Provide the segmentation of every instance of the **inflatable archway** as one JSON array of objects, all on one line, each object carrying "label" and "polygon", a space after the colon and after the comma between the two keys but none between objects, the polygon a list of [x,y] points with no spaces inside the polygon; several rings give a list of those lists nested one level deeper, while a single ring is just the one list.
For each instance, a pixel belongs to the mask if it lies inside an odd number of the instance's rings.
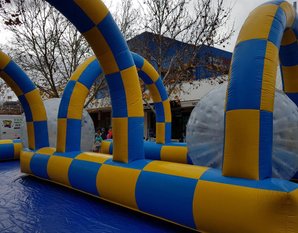
[{"label": "inflatable archway", "polygon": [[[142,114],[141,92],[139,86],[137,73],[123,38],[103,3],[97,0],[67,0],[63,1],[55,0],[48,0],[70,19],[87,38],[95,51],[106,75],[111,89],[113,113],[113,126],[115,137],[115,145],[114,158],[103,154],[76,152],[56,153],[54,148],[42,148],[37,151],[23,151],[21,155],[21,167],[22,171],[99,197],[117,204],[204,232],[217,233],[249,232],[260,233],[268,232],[277,233],[281,232],[294,233],[298,230],[298,185],[290,182],[278,179],[272,179],[254,180],[223,176],[219,170],[190,165],[143,159],[143,125],[139,125]],[[289,12],[293,12],[292,7],[286,2],[282,8],[274,2],[268,4],[256,15],[259,19],[268,14],[267,10],[276,7],[281,10],[281,14],[290,18]],[[127,61],[134,68],[130,76],[121,76],[122,72],[115,68],[123,67],[123,63],[117,61],[121,58],[127,65]],[[117,109],[117,105],[125,98],[127,112]],[[127,91],[136,93],[136,89],[138,93],[134,102],[131,96],[127,97]],[[246,83],[228,91],[238,92]],[[226,134],[233,134],[233,129],[226,127]],[[235,79],[231,78],[230,89],[232,85]],[[265,21],[258,21],[258,27]],[[130,122],[130,117],[138,119]],[[246,63],[246,65],[257,65],[254,63]],[[251,164],[247,164],[250,168],[255,169]],[[113,38],[112,42],[104,38]],[[239,166],[238,162],[231,166]],[[133,132],[134,138],[129,137]]]},{"label": "inflatable archway", "polygon": [[[92,85],[102,72],[100,65],[97,59],[93,56],[88,59],[78,67],[70,79],[66,87],[59,107],[58,120],[58,124],[57,151],[61,152],[80,151],[81,122],[83,107],[86,98]],[[162,81],[154,67],[145,59],[139,55],[132,53],[132,56],[137,68],[140,77],[146,85],[152,95],[156,111],[156,116],[157,120],[156,127],[157,131],[156,138],[156,142],[164,144],[171,141],[171,117],[170,102]]]},{"label": "inflatable archway", "polygon": [[[38,149],[44,147],[49,146],[48,133],[47,122],[47,118],[45,108],[41,97],[39,91],[34,84],[18,65],[8,56],[0,50],[0,75],[3,80],[9,85],[14,92],[18,98],[24,110],[26,118],[27,125],[28,139],[29,148],[32,150]],[[13,146],[13,141],[8,144],[12,144],[9,147]],[[18,147],[20,143],[17,139]]]},{"label": "inflatable archway", "polygon": [[253,179],[262,179],[271,177],[272,169],[272,145],[273,115],[274,97],[276,76],[278,61],[278,53],[281,45],[280,58],[282,74],[285,92],[295,101],[298,90],[298,79],[295,77],[298,63],[297,57],[298,53],[297,36],[298,22],[295,18],[295,12],[292,6],[286,2],[282,1],[275,1],[262,5],[253,11],[245,22],[239,35],[233,56],[230,73],[230,79],[227,94],[225,118],[225,138],[224,151],[223,174],[227,176],[239,177]]}]

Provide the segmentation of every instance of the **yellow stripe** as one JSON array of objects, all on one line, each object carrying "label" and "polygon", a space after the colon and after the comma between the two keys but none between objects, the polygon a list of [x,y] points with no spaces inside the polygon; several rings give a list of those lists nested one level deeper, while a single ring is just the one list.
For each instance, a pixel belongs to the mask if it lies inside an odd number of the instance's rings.
[{"label": "yellow stripe", "polygon": [[139,79],[137,75],[137,71],[135,66],[131,67],[121,71],[121,75],[125,91],[127,107],[128,115],[128,117],[143,117],[144,115],[143,107],[142,98],[138,98],[142,95],[139,82]]},{"label": "yellow stripe", "polygon": [[57,134],[57,140],[56,144],[57,152],[65,152],[66,141],[66,137],[67,121],[66,119],[58,119],[58,123],[57,121],[58,126],[57,129],[58,129]]},{"label": "yellow stripe", "polygon": [[280,4],[280,6],[284,11],[286,15],[287,20],[286,27],[292,27],[293,24],[295,20],[296,12],[294,8],[291,4],[287,2],[284,2]]},{"label": "yellow stripe", "polygon": [[265,5],[258,7],[253,11],[251,13],[247,19],[246,20],[240,32],[237,41],[236,45],[237,44],[244,41],[252,39],[267,39],[269,36],[270,31],[273,20],[277,11],[279,7],[275,5],[271,4],[269,5]]},{"label": "yellow stripe", "polygon": [[68,177],[68,171],[71,163],[73,159],[71,158],[59,156],[51,155],[48,161],[47,168],[47,172],[50,179],[55,181],[66,185],[70,185]]},{"label": "yellow stripe", "polygon": [[227,176],[238,177],[257,180],[259,179],[259,138],[260,118],[260,114],[259,110],[234,110],[226,112],[225,146],[224,154],[223,171],[223,176]]},{"label": "yellow stripe", "polygon": [[48,155],[51,155],[55,153],[56,149],[57,148],[51,147],[46,147],[42,148],[36,151],[36,153]]},{"label": "yellow stripe", "polygon": [[85,152],[80,154],[74,159],[78,160],[82,160],[92,162],[98,163],[102,164],[103,163],[107,160],[112,158],[112,156],[104,154],[88,152]]},{"label": "yellow stripe", "polygon": [[22,95],[23,93],[21,89],[20,88],[8,74],[3,71],[1,71],[0,74],[1,77],[13,91],[18,97]]},{"label": "yellow stripe", "polygon": [[87,0],[89,1],[83,0],[76,0],[74,1],[96,25],[100,23],[107,15],[109,12],[109,11],[102,1],[96,0]]},{"label": "yellow stripe", "polygon": [[27,128],[28,140],[28,144],[29,148],[34,150],[35,148],[35,140],[34,127],[33,122],[27,122],[26,125],[27,123]]},{"label": "yellow stripe", "polygon": [[283,88],[286,93],[297,93],[298,91],[298,80],[297,76],[298,72],[298,65],[294,65],[296,66],[289,66],[291,67],[283,66],[281,67],[281,71],[283,75]]},{"label": "yellow stripe", "polygon": [[30,164],[32,157],[34,154],[34,152],[30,151],[23,151],[23,149],[20,153],[20,164],[21,172],[26,173],[30,173],[28,174],[32,173],[31,171]]},{"label": "yellow stripe", "polygon": [[97,27],[95,27],[84,33],[83,34],[86,39],[92,48],[99,60],[105,74],[109,74],[119,72],[119,69],[113,54],[110,48],[102,34]]},{"label": "yellow stripe", "polygon": [[5,69],[5,68],[9,63],[11,61],[10,57],[1,51],[0,52],[0,69],[3,69],[1,70]]},{"label": "yellow stripe", "polygon": [[294,43],[298,43],[297,42],[296,36],[293,30],[291,29],[286,29],[283,35],[283,37],[281,43],[282,46],[286,46]]},{"label": "yellow stripe", "polygon": [[77,82],[73,90],[69,103],[67,114],[67,118],[81,120],[82,118],[83,110],[86,97],[88,96],[89,90],[88,88],[79,82]]},{"label": "yellow stripe", "polygon": [[148,85],[147,86],[147,87],[149,90],[151,96],[154,102],[155,103],[162,102],[162,100],[158,89],[157,88],[155,83]]},{"label": "yellow stripe", "polygon": [[155,172],[163,174],[178,176],[182,177],[195,179],[199,179],[203,173],[209,169],[210,168],[184,164],[180,164],[171,162],[159,161],[156,160],[151,162],[143,168],[144,171]]},{"label": "yellow stripe", "polygon": [[298,207],[297,202],[294,201],[292,196],[286,193],[268,190],[256,189],[238,186],[205,181],[199,180],[194,194],[193,209],[194,218],[197,229],[202,229],[207,232],[211,232],[230,233],[234,232],[253,233],[276,233],[288,231],[294,233],[298,229],[297,212]]},{"label": "yellow stripe", "polygon": [[22,143],[14,143],[14,159],[19,159],[21,150],[23,149],[23,147]]},{"label": "yellow stripe", "polygon": [[158,72],[155,69],[146,59],[144,59],[144,63],[141,69],[142,71],[146,73],[153,82],[156,82],[158,80],[159,76]]},{"label": "yellow stripe", "polygon": [[77,81],[80,77],[81,75],[88,66],[96,59],[98,59],[94,56],[92,56],[89,58],[79,66],[78,67],[72,75],[70,79],[71,80]]},{"label": "yellow stripe", "polygon": [[165,122],[169,123],[172,122],[171,108],[169,99],[168,99],[164,101],[163,102],[164,111],[165,117]]},{"label": "yellow stripe", "polygon": [[46,111],[38,89],[35,89],[29,92],[24,95],[29,104],[31,112],[32,112],[33,121],[46,121],[47,119]]},{"label": "yellow stripe", "polygon": [[261,101],[261,105],[260,109],[268,111],[273,113],[274,101],[275,87],[277,71],[278,61],[278,48],[272,43],[268,41],[267,44],[266,53],[264,63],[263,75],[262,82]]},{"label": "yellow stripe", "polygon": [[187,147],[185,146],[163,146],[161,150],[161,160],[166,161],[174,162],[178,163],[182,163],[187,164]]},{"label": "yellow stripe", "polygon": [[13,140],[9,139],[2,139],[4,140],[0,140],[0,144],[12,144],[13,142]]},{"label": "yellow stripe", "polygon": [[156,143],[164,144],[165,142],[165,123],[157,122],[156,123]]},{"label": "yellow stripe", "polygon": [[109,141],[102,141],[100,149],[100,152],[104,154],[109,154],[109,150],[111,142]]},{"label": "yellow stripe", "polygon": [[133,208],[138,209],[135,196],[136,183],[139,175],[141,171],[136,169],[132,169],[114,166],[103,164],[100,169],[98,173],[96,182],[98,191],[102,197],[129,207]]},{"label": "yellow stripe", "polygon": [[116,145],[118,146],[113,148],[113,160],[116,161],[128,163],[128,119],[126,118],[114,118],[112,119],[113,133],[113,137],[114,145],[118,144]]}]

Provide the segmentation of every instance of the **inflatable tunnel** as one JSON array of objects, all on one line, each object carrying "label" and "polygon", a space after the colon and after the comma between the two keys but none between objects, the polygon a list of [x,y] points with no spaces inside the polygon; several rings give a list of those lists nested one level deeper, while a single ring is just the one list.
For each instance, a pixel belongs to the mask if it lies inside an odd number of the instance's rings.
[{"label": "inflatable tunnel", "polygon": [[[272,1],[255,9],[246,21],[241,31],[233,58],[230,81],[227,95],[224,162],[223,173],[219,170],[192,165],[144,159],[143,126],[143,105],[137,71],[125,41],[105,5],[99,0],[86,1],[82,0],[49,0],[49,2],[65,15],[85,37],[93,49],[102,67],[109,86],[112,103],[114,144],[113,158],[104,154],[75,151],[67,152],[56,152],[54,148],[45,147],[35,151],[21,151],[21,171],[92,195],[116,204],[203,232],[218,233],[248,232],[259,233],[296,233],[298,228],[298,185],[289,181],[271,178],[269,169],[271,152],[267,144],[273,139],[269,132],[272,127],[271,106],[273,102],[274,78],[277,63],[279,46],[286,28],[296,28],[295,11],[289,3],[282,1]],[[63,124],[69,124],[65,119]]]}]

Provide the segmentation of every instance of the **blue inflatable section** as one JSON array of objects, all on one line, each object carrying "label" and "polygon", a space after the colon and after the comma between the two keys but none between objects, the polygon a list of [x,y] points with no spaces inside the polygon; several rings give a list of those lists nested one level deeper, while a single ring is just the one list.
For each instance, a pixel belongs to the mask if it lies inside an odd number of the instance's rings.
[{"label": "blue inflatable section", "polygon": [[0,233],[21,232],[79,232],[84,233],[107,232],[111,233],[118,232],[139,232],[148,233],[155,232],[159,233],[174,232],[193,232],[181,227],[132,211],[126,209],[75,191],[71,191],[67,188],[41,181],[32,177],[22,175],[19,170],[19,161],[0,163],[0,181],[1,185],[0,194],[1,199],[0,204]]}]

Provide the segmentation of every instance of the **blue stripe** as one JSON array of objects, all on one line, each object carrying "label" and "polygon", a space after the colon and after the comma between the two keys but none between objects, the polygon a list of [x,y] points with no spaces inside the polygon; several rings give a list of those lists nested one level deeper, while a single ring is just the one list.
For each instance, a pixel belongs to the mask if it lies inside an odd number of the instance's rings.
[{"label": "blue stripe", "polygon": [[128,49],[126,50],[125,50],[121,52],[116,55],[115,54],[115,59],[117,63],[119,69],[122,71],[128,68],[130,68],[134,66],[134,62],[131,55],[130,51]]},{"label": "blue stripe", "polygon": [[292,182],[291,182],[284,180],[274,178],[261,180],[256,181],[256,180],[238,178],[234,177],[226,177],[222,176],[222,174],[221,170],[215,169],[208,169],[200,178],[200,180],[208,181],[212,182],[238,186],[266,190],[278,191],[283,192],[290,192],[295,190],[298,189],[298,185]]},{"label": "blue stripe", "polygon": [[102,74],[102,70],[99,63],[97,59],[96,59],[90,63],[82,73],[79,78],[78,81],[79,82],[86,86],[89,91],[90,89],[97,78]]},{"label": "blue stripe", "polygon": [[164,86],[161,78],[157,78],[159,79],[155,82],[155,84],[159,92],[160,96],[163,102],[164,101],[168,99],[168,96]]},{"label": "blue stripe", "polygon": [[142,171],[137,181],[135,194],[136,196],[137,205],[140,210],[169,220],[192,228],[196,228],[193,218],[193,197],[196,186],[198,181],[194,179],[187,178],[157,173],[152,172]]},{"label": "blue stripe", "polygon": [[18,98],[21,104],[25,114],[26,120],[26,122],[32,122],[33,120],[32,113],[28,102],[24,95],[20,95],[19,97],[18,95]]},{"label": "blue stripe", "polygon": [[95,195],[99,195],[98,190],[97,192],[96,182],[97,174],[101,165],[102,164],[97,163],[79,160],[74,159],[76,160],[73,160],[69,168],[68,175],[71,186],[75,188]]},{"label": "blue stripe", "polygon": [[128,149],[129,161],[132,161],[137,159],[141,159],[145,158],[144,151],[144,141],[143,137],[144,131],[144,118],[142,117],[129,117],[128,120]]},{"label": "blue stripe", "polygon": [[154,83],[153,80],[150,78],[151,77],[147,75],[144,71],[140,70],[139,69],[138,74],[139,76],[146,85],[149,85]]},{"label": "blue stripe", "polygon": [[275,44],[277,48],[279,48],[286,25],[287,18],[286,20],[286,15],[282,8],[278,8],[272,23],[269,35],[268,40]]},{"label": "blue stripe", "polygon": [[83,33],[89,30],[94,26],[95,26],[93,22],[91,20],[75,2],[74,0],[62,0],[64,1],[58,0],[45,0],[48,2],[63,14],[68,20],[72,22],[81,33]]},{"label": "blue stripe", "polygon": [[154,105],[156,112],[156,122],[165,122],[164,107],[162,102],[158,102],[154,103]]},{"label": "blue stripe", "polygon": [[143,67],[145,60],[145,59],[138,54],[133,52],[131,52],[131,54],[133,58],[135,64],[137,68],[141,69]]},{"label": "blue stripe", "polygon": [[279,5],[283,2],[285,1],[283,0],[275,0],[273,1],[269,1],[261,5],[271,5],[269,4]]},{"label": "blue stripe", "polygon": [[10,143],[8,144],[0,144],[0,161],[3,160],[15,159],[14,158],[14,144]]},{"label": "blue stripe", "polygon": [[266,50],[267,42],[266,40],[250,40],[239,43],[236,47],[233,57],[233,63],[231,69],[230,81],[228,91],[227,105],[226,111],[238,109],[259,109],[260,107],[261,93],[263,74],[264,63]]},{"label": "blue stripe", "polygon": [[166,129],[165,134],[165,140],[166,144],[167,142],[171,142],[171,134],[172,130],[171,128],[172,124],[168,122],[166,122],[165,125],[165,131]]},{"label": "blue stripe", "polygon": [[141,170],[152,161],[143,159],[133,161],[129,163],[124,163],[111,160],[113,159],[109,159],[105,161],[104,164],[109,165],[111,165],[117,167],[127,168],[132,169]]},{"label": "blue stripe", "polygon": [[49,137],[48,132],[47,121],[34,121],[33,123],[34,127],[34,131],[35,145],[35,149],[38,149],[44,147],[48,147],[49,145]]},{"label": "blue stripe", "polygon": [[293,66],[298,65],[298,45],[296,42],[289,45],[283,46],[280,47],[279,55],[280,57],[280,61],[281,65],[286,66]]},{"label": "blue stripe", "polygon": [[111,154],[112,156],[113,152],[113,141],[110,142],[109,150],[109,154]]},{"label": "blue stripe", "polygon": [[67,84],[63,93],[61,101],[59,106],[58,117],[59,118],[67,118],[68,109],[70,101],[70,98],[73,92],[76,83],[77,82],[73,80],[69,80]]},{"label": "blue stripe", "polygon": [[74,158],[83,152],[79,151],[71,151],[69,152],[55,152],[54,155],[57,156],[69,158]]},{"label": "blue stripe", "polygon": [[21,91],[25,94],[35,89],[36,89],[36,87],[26,74],[16,63],[11,60],[7,66],[5,67],[3,71],[15,82]]},{"label": "blue stripe", "polygon": [[146,159],[157,160],[161,160],[161,152],[162,144],[158,144],[154,142],[146,141],[145,140],[144,145],[145,155]]},{"label": "blue stripe", "polygon": [[22,140],[20,139],[13,139],[13,143],[22,143]]},{"label": "blue stripe", "polygon": [[[108,13],[108,14],[97,26],[100,31],[108,44],[116,60],[118,54],[121,52],[128,50],[128,47],[125,40],[124,39],[122,34],[114,20],[111,15],[111,13]],[[130,53],[129,56],[131,56]]]},{"label": "blue stripe", "polygon": [[66,146],[65,150],[69,152],[70,151],[80,151],[81,133],[81,120],[73,119],[67,119],[66,140]]},{"label": "blue stripe", "polygon": [[51,156],[40,154],[34,154],[31,159],[30,164],[30,168],[33,174],[40,177],[47,179],[49,179],[49,177],[47,173],[47,167],[48,161],[50,157]]},{"label": "blue stripe", "polygon": [[111,99],[112,107],[112,117],[127,117],[128,114],[127,111],[126,97],[123,82],[120,73],[118,73],[120,72],[112,74],[106,75],[106,80],[108,84]]},{"label": "blue stripe", "polygon": [[296,105],[298,108],[298,93],[286,93],[286,94]]},{"label": "blue stripe", "polygon": [[260,111],[260,120],[259,151],[259,178],[262,179],[268,178],[272,177],[272,148],[273,144],[272,140],[273,130],[273,114],[272,112],[264,111]]}]

